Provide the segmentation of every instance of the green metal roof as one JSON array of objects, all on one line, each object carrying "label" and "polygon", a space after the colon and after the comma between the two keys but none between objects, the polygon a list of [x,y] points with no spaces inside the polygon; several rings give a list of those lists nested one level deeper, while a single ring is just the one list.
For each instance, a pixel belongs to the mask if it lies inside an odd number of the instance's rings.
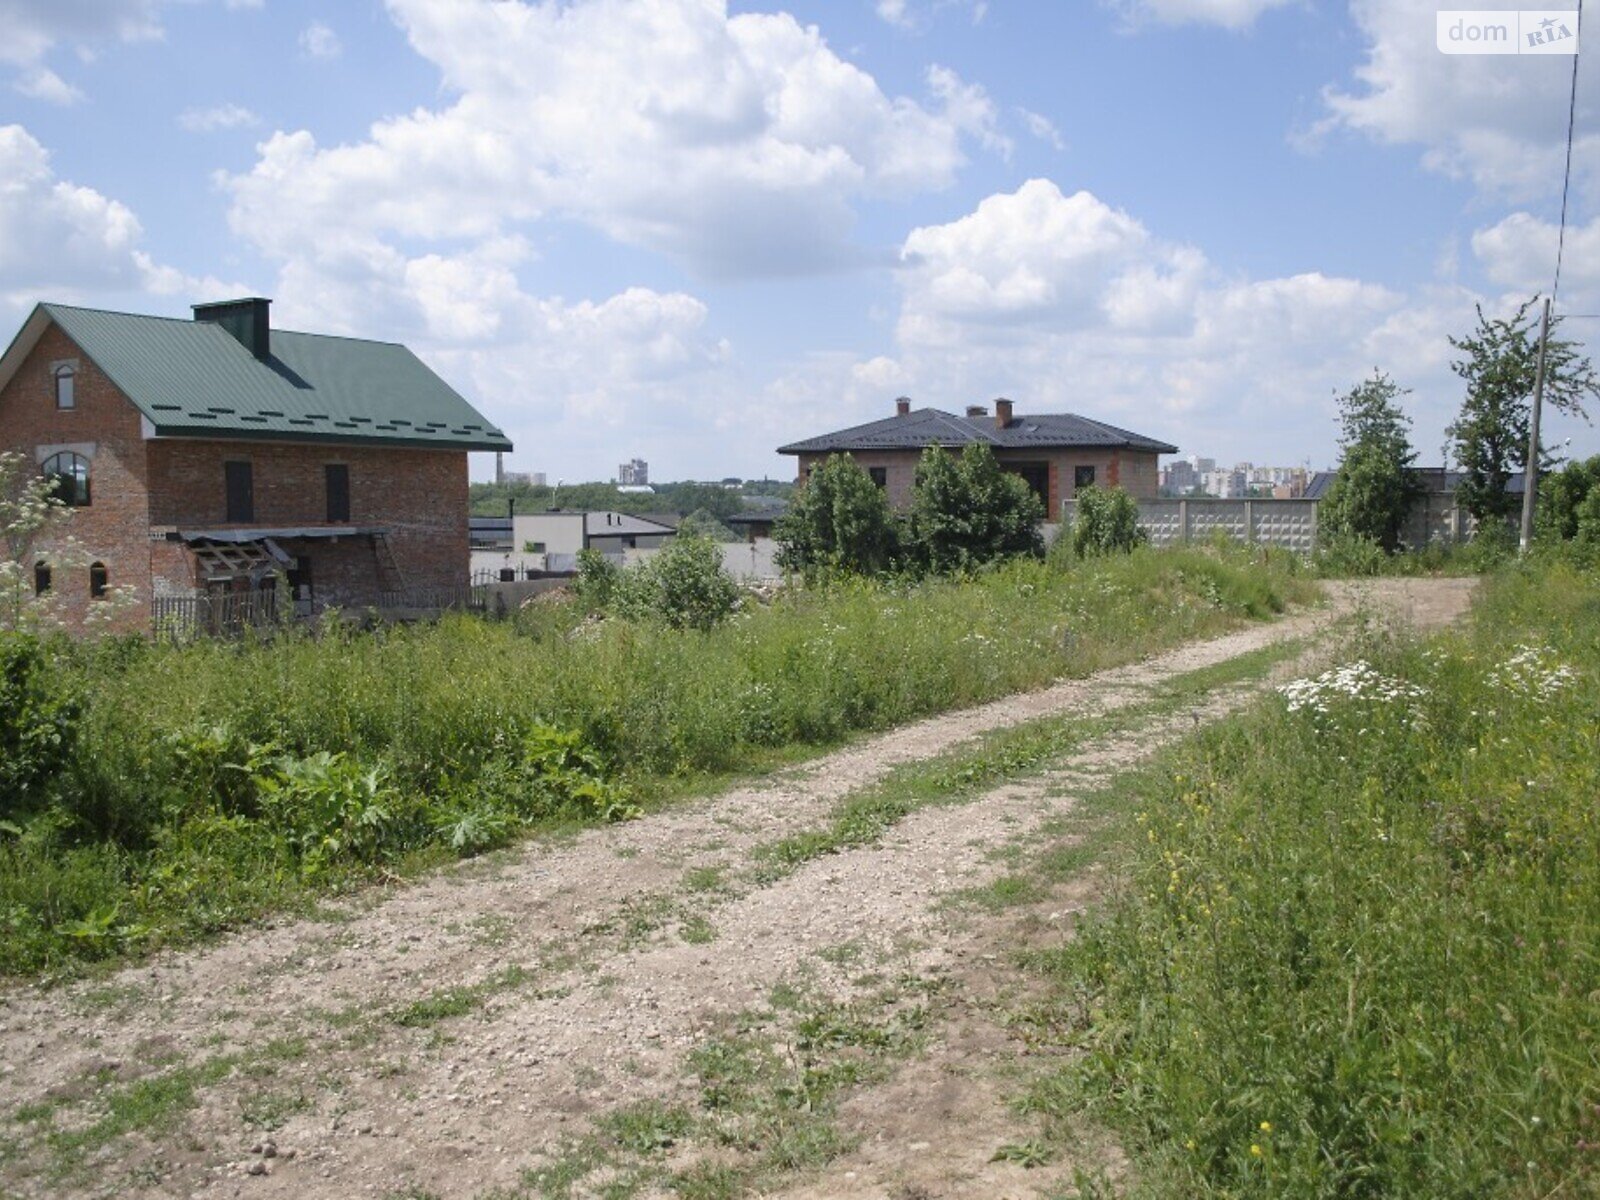
[{"label": "green metal roof", "polygon": [[393,343],[271,330],[269,359],[261,361],[218,324],[47,304],[41,307],[149,419],[158,436],[242,438],[375,444],[490,451],[512,449],[509,439],[404,346]]}]

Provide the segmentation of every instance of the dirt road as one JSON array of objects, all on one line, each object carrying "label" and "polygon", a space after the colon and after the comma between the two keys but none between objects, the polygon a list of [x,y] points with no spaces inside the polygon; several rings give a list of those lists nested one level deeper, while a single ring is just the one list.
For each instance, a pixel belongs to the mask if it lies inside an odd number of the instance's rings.
[{"label": "dirt road", "polygon": [[[614,1164],[584,1177],[571,1148],[600,1116],[643,1101],[694,1099],[702,1048],[733,1036],[771,1040],[769,1058],[789,1052],[794,1013],[906,1010],[914,991],[921,1025],[902,1054],[841,1102],[848,1146],[820,1154],[828,1166],[781,1182],[805,1196],[1033,1195],[1046,1178],[1015,1161],[990,1162],[1007,1121],[992,1069],[1015,1051],[973,1004],[999,927],[946,901],[1003,871],[995,852],[1071,806],[1075,795],[1191,728],[1238,708],[1260,684],[1223,689],[1177,711],[1154,712],[1148,702],[1166,680],[1296,638],[1312,643],[1359,604],[1392,619],[1430,628],[1456,618],[1470,599],[1470,580],[1393,580],[1335,588],[1330,605],[1109,672],[881,734],[771,780],[555,844],[539,842],[442,872],[425,882],[333,906],[323,919],[245,932],[212,948],[169,954],[100,982],[0,996],[0,1195],[394,1197],[564,1194],[569,1166],[575,1194],[631,1194]],[[758,848],[826,823],[836,804],[904,764],[929,759],[984,732],[1065,713],[1100,731],[1048,772],[963,803],[918,809],[874,842],[775,871]],[[643,1149],[667,1157],[690,1152],[665,1134]],[[958,976],[969,997],[950,1001],[938,981]]]}]

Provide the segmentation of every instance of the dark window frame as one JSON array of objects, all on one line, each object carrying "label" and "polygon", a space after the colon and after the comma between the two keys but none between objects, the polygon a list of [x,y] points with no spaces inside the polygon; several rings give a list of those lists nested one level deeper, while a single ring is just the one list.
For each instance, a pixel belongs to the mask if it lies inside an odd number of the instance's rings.
[{"label": "dark window frame", "polygon": [[51,591],[53,586],[52,569],[47,561],[39,560],[34,563],[34,584],[36,596],[41,596]]},{"label": "dark window frame", "polygon": [[[50,455],[41,466],[41,472],[53,482],[54,495],[68,507],[81,508],[90,507],[92,502],[92,464],[87,457],[70,450],[63,450]],[[81,463],[81,475],[77,469]]]},{"label": "dark window frame", "polygon": [[102,561],[91,562],[89,569],[89,593],[91,601],[104,598],[109,588],[109,574],[106,566]]},{"label": "dark window frame", "polygon": [[253,463],[249,460],[224,460],[225,522],[233,524],[249,524],[255,521],[253,477]]},{"label": "dark window frame", "polygon": [[325,464],[324,476],[325,480],[326,514],[328,523],[342,523],[349,522],[351,518],[351,499],[349,465],[342,463]]},{"label": "dark window frame", "polygon": [[1090,486],[1096,486],[1096,467],[1092,465],[1076,465],[1074,469],[1074,491]]},{"label": "dark window frame", "polygon": [[76,411],[75,380],[78,370],[72,363],[62,363],[54,367],[52,371],[57,411]]},{"label": "dark window frame", "polygon": [[887,468],[880,466],[866,468],[870,479],[878,488],[886,490],[888,481],[887,476]]}]

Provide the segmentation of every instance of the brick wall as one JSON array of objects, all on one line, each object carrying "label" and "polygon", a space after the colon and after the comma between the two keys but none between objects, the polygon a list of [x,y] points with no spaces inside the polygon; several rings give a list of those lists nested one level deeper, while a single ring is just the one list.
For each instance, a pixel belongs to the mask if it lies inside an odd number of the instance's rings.
[{"label": "brick wall", "polygon": [[[110,584],[134,589],[140,604],[120,612],[118,627],[131,630],[147,627],[151,585],[151,549],[145,503],[148,463],[139,414],[122,394],[58,327],[51,325],[0,393],[0,447],[21,452],[36,466],[53,447],[70,448],[90,459],[90,506],[74,509],[64,531],[82,548],[77,560],[63,561],[58,543],[42,543],[39,549],[52,566],[53,582],[62,616],[72,628],[80,627],[89,605],[89,562],[104,563]],[[53,365],[68,361],[76,363],[73,410],[58,410]]]},{"label": "brick wall", "polygon": [[[469,575],[467,454],[457,451],[237,441],[163,440],[150,443],[150,516],[156,528],[232,528],[226,521],[225,462],[244,461],[251,463],[255,527],[328,526],[325,467],[339,463],[348,467],[351,527],[384,527],[405,586],[412,588],[464,587]],[[391,573],[380,569],[380,558],[371,538],[354,536],[339,540],[308,539],[282,543],[286,553],[309,559],[316,599],[324,604],[359,605],[376,603],[378,591],[401,586]],[[191,588],[200,581],[188,575],[156,577],[156,587]]]}]

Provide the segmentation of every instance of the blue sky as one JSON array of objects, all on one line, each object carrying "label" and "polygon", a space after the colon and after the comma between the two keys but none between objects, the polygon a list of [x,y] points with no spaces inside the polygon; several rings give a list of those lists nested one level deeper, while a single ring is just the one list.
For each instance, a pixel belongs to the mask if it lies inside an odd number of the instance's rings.
[{"label": "blue sky", "polygon": [[[1332,398],[1378,365],[1407,387],[1422,459],[1438,462],[1444,429],[1460,402],[1447,337],[1549,285],[1559,201],[1570,58],[1441,56],[1434,46],[1434,4],[1292,0],[794,0],[786,5],[717,0],[345,0],[0,0],[0,317],[14,329],[39,298],[185,316],[192,302],[245,293],[271,296],[280,326],[406,341],[514,437],[512,466],[566,479],[609,477],[619,460],[647,457],[657,478],[788,475],[776,444],[889,414],[897,394],[947,409],[1009,395],[1020,413],[1075,410],[1228,462],[1327,465],[1335,456]],[[1600,79],[1583,66],[1562,310],[1600,314]],[[1595,427],[1558,417],[1550,437],[1576,453],[1600,453]],[[1600,335],[1600,322],[1573,320],[1568,333]]]}]

